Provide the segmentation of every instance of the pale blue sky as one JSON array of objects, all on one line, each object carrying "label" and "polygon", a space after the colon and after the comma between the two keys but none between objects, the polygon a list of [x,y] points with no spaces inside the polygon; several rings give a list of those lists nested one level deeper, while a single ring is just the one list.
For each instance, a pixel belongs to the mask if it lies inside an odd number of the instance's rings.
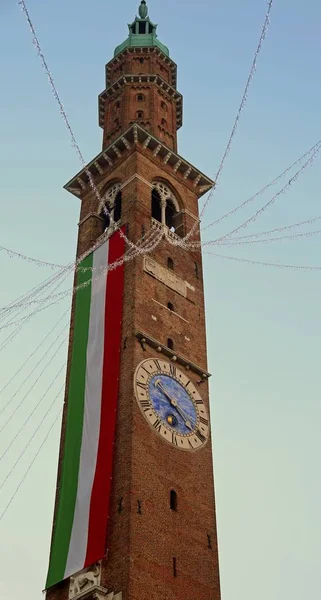
[{"label": "pale blue sky", "polygon": [[[321,591],[320,376],[320,308],[321,274],[251,266],[206,257],[205,268],[209,363],[212,379],[212,421],[222,589],[223,600],[296,600],[320,598]],[[0,8],[0,194],[1,200],[0,243],[18,251],[63,265],[74,258],[79,206],[77,200],[61,188],[80,168],[32,43],[22,12],[12,0],[2,0]],[[320,117],[321,95],[320,62],[321,3],[317,0],[275,0],[271,24],[239,130],[215,196],[204,218],[205,225],[255,193],[321,138]],[[158,33],[178,65],[178,89],[184,96],[184,126],[179,135],[179,152],[209,176],[214,177],[237,111],[268,3],[262,0],[231,0],[227,2],[150,0],[150,15],[159,25]],[[138,1],[74,0],[30,0],[28,5],[47,58],[85,159],[89,161],[101,150],[101,131],[97,124],[97,96],[104,88],[104,65],[127,35],[127,23],[134,18]],[[0,600],[41,600],[47,565],[55,485],[59,429],[58,425],[0,525]],[[273,207],[243,234],[279,227],[320,215],[321,176],[319,158],[286,196],[281,196]],[[311,239],[225,250],[227,255],[273,262],[320,266],[321,239],[317,236]],[[0,389],[68,307],[67,300],[33,321],[1,355]],[[49,276],[51,272],[0,255],[2,306]],[[65,345],[0,437],[0,455],[26,419],[66,358]],[[0,463],[0,486],[62,383],[61,375],[21,436]],[[1,513],[59,408],[58,403],[0,494]],[[271,191],[246,210],[213,230],[212,238],[238,224],[271,197]],[[0,408],[9,399],[28,373],[27,367],[0,399]],[[12,412],[25,395],[26,386],[12,402]],[[11,413],[9,409],[0,416],[0,427]],[[0,330],[0,344],[8,333]],[[304,230],[321,228],[318,223]],[[38,354],[29,367],[36,366]]]}]

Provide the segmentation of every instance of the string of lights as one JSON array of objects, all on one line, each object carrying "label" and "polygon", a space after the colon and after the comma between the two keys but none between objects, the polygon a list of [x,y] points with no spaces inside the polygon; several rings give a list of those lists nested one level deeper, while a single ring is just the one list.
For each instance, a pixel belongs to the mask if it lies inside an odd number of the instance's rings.
[{"label": "string of lights", "polygon": [[10,498],[7,504],[0,515],[0,522],[1,522],[11,505],[14,500],[20,489],[24,483],[36,460],[49,437],[55,425],[58,421],[62,413],[62,409],[60,409],[57,415],[52,423],[43,440],[26,470],[14,492]]},{"label": "string of lights", "polygon": [[35,298],[42,293],[45,289],[49,287],[60,279],[67,270],[67,269],[62,270],[62,271],[51,276],[44,281],[37,285],[14,301],[6,305],[0,309],[0,323],[4,320],[18,309],[27,304],[31,298]]},{"label": "string of lights", "polygon": [[[238,241],[231,240],[231,241],[222,242],[221,246],[227,247],[236,246],[242,246],[252,244],[265,244],[287,240],[293,240],[312,237],[316,236],[321,234],[321,230],[318,230],[310,232],[297,234],[293,235],[281,236],[275,238],[257,239]],[[206,246],[206,243],[203,245]]]},{"label": "string of lights", "polygon": [[[50,352],[57,342],[65,332],[68,327],[67,323],[63,328],[58,335],[50,345],[44,354],[42,354],[40,359],[34,367],[28,374],[16,390],[8,401],[0,410],[0,416],[8,408],[21,390],[25,384],[37,370],[46,357]],[[67,339],[65,337],[62,343]]]},{"label": "string of lights", "polygon": [[185,248],[189,249],[208,246],[221,245],[226,240],[232,241],[236,238],[229,240],[229,238],[235,235],[239,231],[247,227],[251,223],[257,220],[257,218],[271,206],[273,205],[279,196],[287,193],[291,187],[308,167],[312,165],[318,156],[321,149],[321,139],[320,142],[315,146],[313,152],[287,183],[267,202],[253,215],[240,225],[228,233],[216,239],[205,242],[192,242],[188,244],[185,244]]},{"label": "string of lights", "polygon": [[228,261],[232,261],[240,263],[245,263],[254,265],[258,265],[266,267],[272,267],[280,269],[290,269],[298,271],[321,271],[321,266],[312,266],[298,265],[284,264],[272,263],[266,262],[240,258],[227,256],[216,253],[205,251],[204,254],[211,255]]},{"label": "string of lights", "polygon": [[[52,75],[42,49],[28,9],[25,0],[19,0],[18,3],[25,17],[32,36],[32,42],[35,47],[43,68],[46,74],[54,97],[58,105],[61,116],[64,122],[70,137],[72,146],[76,151],[87,176],[89,181],[90,186],[94,193],[98,201],[98,206],[102,208],[105,214],[109,217],[111,216],[107,206],[100,194],[94,181],[91,173],[87,166],[82,153],[78,144],[65,109],[59,94]],[[135,249],[137,248],[135,244],[131,242],[121,229],[120,234],[130,248]]]},{"label": "string of lights", "polygon": [[[39,407],[42,403],[62,372],[66,367],[66,361],[64,360],[63,364],[55,376],[50,383],[46,390],[40,398],[37,403],[33,409],[28,415],[23,424],[11,440],[8,445],[0,456],[0,463],[8,452],[21,433],[25,428]],[[1,486],[0,489],[1,491]]]},{"label": "string of lights", "polygon": [[[70,311],[68,306],[68,309],[64,312],[62,316],[56,323],[49,331],[32,353],[28,355],[27,359],[23,363],[11,377],[7,382],[0,390],[0,396],[10,385],[22,371],[26,365],[43,345],[50,336],[56,329]],[[1,415],[1,410],[0,413]]]},{"label": "string of lights", "polygon": [[321,149],[321,141],[314,150],[312,154],[297,171],[294,176],[290,179],[284,187],[280,190],[261,208],[251,217],[249,218],[243,223],[228,233],[214,241],[218,242],[217,243],[230,237],[239,231],[244,229],[251,223],[257,220],[258,217],[262,214],[275,203],[276,199],[281,195],[286,194],[287,192],[305,170],[307,168],[313,164],[319,153]]},{"label": "string of lights", "polygon": [[296,166],[309,156],[320,144],[321,140],[320,140],[306,152],[298,159],[289,166],[279,175],[260,190],[244,202],[239,205],[235,208],[229,211],[211,223],[207,225],[201,229],[202,233],[209,228],[219,224],[221,222],[230,216],[234,216],[237,212],[243,209],[250,203],[256,200],[260,196],[264,194],[268,189],[276,184],[280,180],[289,172]]},{"label": "string of lights", "polygon": [[27,450],[35,438],[45,420],[55,405],[58,399],[62,393],[64,388],[64,384],[63,384],[54,399],[50,404],[46,412],[36,428],[33,432],[26,444],[24,445],[23,449],[19,455],[11,468],[2,482],[0,486],[0,491],[1,491],[11,476],[21,460],[25,454]]},{"label": "string of lights", "polygon": [[46,267],[52,269],[61,269],[66,268],[62,265],[60,265],[44,261],[30,257],[2,246],[0,246],[0,252],[2,252],[6,254],[9,258],[17,258],[40,267]]},{"label": "string of lights", "polygon": [[[37,300],[32,300],[25,304],[24,302],[23,306],[29,306],[35,303],[40,304],[45,304],[47,301],[52,300],[43,307],[38,308],[25,318],[26,319],[47,309],[69,295],[73,295],[82,289],[90,285],[92,281],[95,281],[108,272],[114,270],[123,264],[129,262],[138,256],[147,254],[153,251],[159,244],[163,236],[162,232],[157,231],[148,243],[132,253],[131,252],[104,268],[99,270],[99,274],[94,278],[90,278],[83,283],[67,290],[56,294],[51,294],[45,298]],[[20,322],[20,320],[11,323],[10,325],[16,324]],[[4,328],[8,325],[6,325],[1,328]],[[0,347],[0,352],[2,348]]]},{"label": "string of lights", "polygon": [[[232,129],[228,142],[216,174],[215,179],[214,177],[215,184],[204,203],[200,215],[201,220],[213,196],[214,192],[217,188],[218,182],[223,170],[227,157],[230,152],[232,144],[234,140],[240,120],[247,101],[250,87],[257,68],[257,61],[267,34],[270,22],[270,16],[273,4],[273,0],[269,0],[268,7],[265,17],[258,45],[255,52],[253,61],[240,104]],[[192,228],[183,241],[187,241],[195,232],[198,226],[198,222],[196,221]]]},{"label": "string of lights", "polygon": [[67,340],[67,335],[62,341],[55,352],[50,358],[41,372],[37,377],[27,392],[23,397],[9,417],[7,419],[0,429],[0,434],[4,430],[20,408],[28,397],[31,392],[39,381],[43,375],[52,363],[52,362],[57,355],[60,350]]},{"label": "string of lights", "polygon": [[[267,231],[261,232],[235,238],[233,237],[231,241],[238,241],[256,238],[261,236],[270,235],[274,233],[280,232],[284,232],[296,228],[304,226],[302,225],[312,224],[319,220],[321,220],[321,216],[317,216],[319,217],[314,217],[308,220],[299,222],[291,225],[278,228]],[[228,242],[222,242],[222,246],[223,245]]]}]

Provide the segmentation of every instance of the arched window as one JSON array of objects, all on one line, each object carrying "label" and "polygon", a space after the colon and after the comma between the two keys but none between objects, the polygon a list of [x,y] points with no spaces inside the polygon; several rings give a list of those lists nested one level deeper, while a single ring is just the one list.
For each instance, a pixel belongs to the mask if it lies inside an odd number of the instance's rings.
[{"label": "arched window", "polygon": [[170,229],[175,231],[175,218],[176,212],[175,207],[173,203],[169,198],[167,202],[165,214],[165,218],[166,226]]},{"label": "arched window", "polygon": [[118,119],[117,117],[114,121],[114,125],[115,127],[119,127],[120,123],[119,117]]},{"label": "arched window", "polygon": [[[144,62],[144,58],[141,57],[139,60],[142,65]],[[142,33],[146,33],[145,32],[146,25],[144,24],[139,24],[141,25],[145,25],[144,30],[143,29]]]},{"label": "arched window", "polygon": [[166,103],[163,101],[161,103],[161,107],[164,112],[167,112],[168,108]]},{"label": "arched window", "polygon": [[168,302],[167,306],[170,311],[174,312],[174,305],[170,302]]},{"label": "arched window", "polygon": [[171,257],[170,256],[167,260],[167,263],[168,269],[173,270],[174,270],[174,263]]},{"label": "arched window", "polygon": [[199,279],[199,267],[197,262],[194,263],[195,275],[196,279]]},{"label": "arched window", "polygon": [[162,118],[161,123],[163,127],[166,127],[167,126],[167,122],[166,119]]},{"label": "arched window", "polygon": [[152,191],[152,217],[156,220],[161,223],[162,222],[161,201],[160,195],[158,191],[154,188]]},{"label": "arched window", "polygon": [[168,338],[167,342],[167,346],[169,349],[174,350],[174,343],[172,339],[170,338]]},{"label": "arched window", "polygon": [[144,112],[142,111],[137,111],[136,115],[137,119],[143,119],[144,117]]},{"label": "arched window", "polygon": [[[152,217],[174,232],[177,225],[177,218],[180,211],[179,205],[175,196],[171,190],[162,182],[154,182],[152,192]],[[183,238],[184,232],[182,226],[178,234]]]},{"label": "arched window", "polygon": [[120,188],[120,184],[113,184],[107,191],[104,196],[104,207],[99,215],[103,218],[104,224],[104,231],[108,230],[108,228],[114,224],[119,222],[121,218],[122,202],[122,193]]},{"label": "arched window", "polygon": [[120,102],[119,100],[115,103],[114,108],[114,110],[117,114],[120,108]]},{"label": "arched window", "polygon": [[170,493],[170,509],[176,512],[177,510],[177,494],[175,490],[171,490]]},{"label": "arched window", "polygon": [[140,102],[144,102],[145,100],[145,96],[142,94],[138,94],[137,97],[137,101]]}]

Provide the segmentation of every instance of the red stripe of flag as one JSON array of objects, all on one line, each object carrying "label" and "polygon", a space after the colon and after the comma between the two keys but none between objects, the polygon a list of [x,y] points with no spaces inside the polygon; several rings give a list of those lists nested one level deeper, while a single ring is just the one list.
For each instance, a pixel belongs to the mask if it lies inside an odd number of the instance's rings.
[{"label": "red stripe of flag", "polygon": [[[105,339],[103,369],[102,400],[100,430],[97,461],[90,506],[89,525],[87,551],[85,562],[85,567],[89,566],[104,556],[106,552],[107,540],[107,530],[113,461],[113,448],[115,433],[117,401],[119,389],[120,353],[122,326],[124,275],[124,264],[108,273],[106,296],[105,317]],[[110,239],[109,247],[108,265],[124,255],[124,240],[117,231]]]}]

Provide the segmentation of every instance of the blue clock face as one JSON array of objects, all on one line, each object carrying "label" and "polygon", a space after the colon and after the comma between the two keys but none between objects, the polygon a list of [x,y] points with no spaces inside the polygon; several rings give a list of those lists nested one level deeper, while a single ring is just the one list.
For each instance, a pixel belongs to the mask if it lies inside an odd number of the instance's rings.
[{"label": "blue clock face", "polygon": [[168,424],[173,429],[181,435],[189,435],[195,428],[197,424],[197,413],[193,402],[189,394],[184,387],[171,376],[161,374],[152,376],[149,382],[149,396],[155,413],[160,417],[163,422]]},{"label": "blue clock face", "polygon": [[139,364],[136,370],[134,383],[136,398],[143,415],[155,432],[165,440],[181,450],[193,451],[203,447],[209,437],[209,420],[205,405],[199,393],[188,376],[177,368],[175,364],[157,359],[148,359]]}]

